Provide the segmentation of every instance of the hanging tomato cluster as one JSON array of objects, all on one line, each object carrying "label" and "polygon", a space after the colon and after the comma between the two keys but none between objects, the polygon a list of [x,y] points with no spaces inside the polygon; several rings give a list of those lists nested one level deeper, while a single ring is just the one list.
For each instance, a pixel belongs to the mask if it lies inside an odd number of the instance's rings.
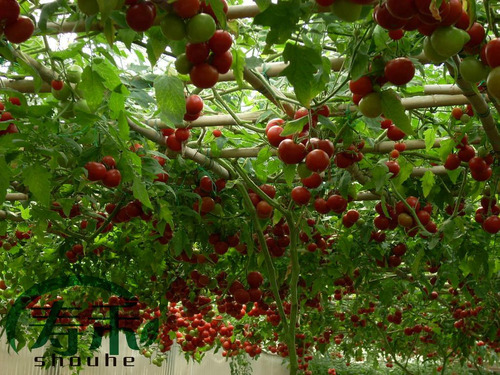
[{"label": "hanging tomato cluster", "polygon": [[20,7],[17,0],[0,0],[0,37],[3,33],[9,42],[18,44],[27,41],[32,35],[35,28],[34,24],[30,18],[22,16],[20,16]]}]

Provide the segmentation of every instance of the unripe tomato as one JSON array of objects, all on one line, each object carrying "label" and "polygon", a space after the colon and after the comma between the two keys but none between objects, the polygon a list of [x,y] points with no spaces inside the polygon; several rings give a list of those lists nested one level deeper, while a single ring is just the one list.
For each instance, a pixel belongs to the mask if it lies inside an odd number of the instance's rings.
[{"label": "unripe tomato", "polygon": [[369,118],[374,118],[379,117],[382,113],[382,105],[381,98],[379,93],[374,92],[364,96],[361,100],[359,104],[359,109],[361,113],[365,116]]},{"label": "unripe tomato", "polygon": [[161,30],[163,34],[167,39],[179,41],[184,39],[186,36],[186,26],[183,19],[178,16],[174,14],[167,14],[163,19],[160,24]]},{"label": "unripe tomato", "polygon": [[214,34],[216,30],[216,25],[214,20],[209,14],[200,13],[191,18],[187,24],[187,39],[193,43],[200,43],[205,42],[210,40]]}]

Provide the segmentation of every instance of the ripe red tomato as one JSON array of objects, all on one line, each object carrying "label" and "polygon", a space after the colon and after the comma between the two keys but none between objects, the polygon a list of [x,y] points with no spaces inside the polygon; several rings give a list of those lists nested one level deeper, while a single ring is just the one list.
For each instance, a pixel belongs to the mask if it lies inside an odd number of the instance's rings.
[{"label": "ripe red tomato", "polygon": [[8,25],[16,22],[19,17],[20,13],[20,8],[19,4],[17,0],[0,0],[0,24],[3,20]]},{"label": "ripe red tomato", "polygon": [[281,137],[280,135],[284,129],[279,126],[275,125],[274,124],[267,132],[267,137],[270,144],[275,147],[278,147],[282,141],[286,139],[285,137]]},{"label": "ripe red tomato", "polygon": [[258,288],[262,285],[263,281],[263,277],[260,272],[254,271],[247,274],[247,281],[251,288]]},{"label": "ripe red tomato", "polygon": [[402,151],[403,153],[406,149],[406,144],[404,143],[395,143],[394,148],[401,153]]},{"label": "ripe red tomato", "polygon": [[403,28],[406,24],[406,20],[394,17],[387,9],[386,2],[384,4],[376,6],[373,15],[375,22],[383,28],[389,30],[395,30]]},{"label": "ripe red tomato", "polygon": [[389,219],[384,216],[380,215],[374,218],[374,226],[379,230],[385,230],[389,228],[390,223]]},{"label": "ripe red tomato", "polygon": [[228,51],[231,47],[232,43],[232,39],[231,35],[226,31],[221,30],[217,30],[209,41],[209,46],[213,53],[218,54],[222,54]]},{"label": "ripe red tomato", "polygon": [[405,33],[404,34],[404,30],[400,29],[396,30],[390,30],[388,33],[389,37],[393,40],[399,40],[403,38]]},{"label": "ripe red tomato", "polygon": [[106,174],[103,179],[103,184],[109,188],[117,187],[120,184],[121,180],[121,174],[119,170],[115,169],[112,169],[108,171],[107,170]]},{"label": "ripe red tomato", "polygon": [[430,222],[431,218],[431,216],[429,212],[425,210],[421,210],[417,212],[417,216],[422,225],[425,226]]},{"label": "ripe red tomato", "polygon": [[465,145],[459,150],[458,155],[461,161],[467,162],[475,156],[475,150],[473,147],[469,145]]},{"label": "ripe red tomato", "polygon": [[460,0],[450,0],[449,3],[449,11],[447,15],[445,16],[441,22],[442,27],[443,26],[449,26],[454,25],[458,22],[462,15],[463,7],[462,9],[462,4]]},{"label": "ripe red tomato", "polygon": [[397,161],[388,161],[385,163],[388,168],[389,168],[389,172],[393,174],[392,175],[391,178],[395,178],[399,173],[400,171],[400,167]]},{"label": "ripe red tomato", "polygon": [[106,168],[103,163],[93,162],[89,162],[85,164],[85,169],[87,169],[88,173],[88,179],[91,181],[96,181],[101,180],[105,177],[106,173]]},{"label": "ripe red tomato", "polygon": [[485,51],[486,60],[488,64],[491,68],[494,68],[500,66],[500,38],[495,38],[497,39],[493,39],[486,44]]},{"label": "ripe red tomato", "polygon": [[453,170],[457,169],[460,165],[461,161],[458,155],[456,154],[449,154],[444,164],[445,169],[449,170]]},{"label": "ripe red tomato", "polygon": [[460,119],[463,115],[463,110],[461,109],[462,108],[457,107],[453,108],[451,113],[453,118],[457,119],[455,120],[460,120]]},{"label": "ripe red tomato", "polygon": [[210,197],[203,197],[200,209],[201,213],[204,214],[211,212],[215,207],[215,201]]},{"label": "ripe red tomato", "polygon": [[390,152],[390,157],[394,159],[397,159],[400,155],[399,151],[395,149]]},{"label": "ripe red tomato", "polygon": [[306,154],[305,146],[301,143],[297,144],[291,139],[285,139],[279,144],[278,151],[279,158],[286,164],[297,164],[301,162],[305,158]]},{"label": "ripe red tomato", "polygon": [[126,21],[130,28],[135,31],[142,32],[147,30],[153,26],[156,15],[155,7],[154,4],[149,1],[136,4],[129,7],[126,14]]},{"label": "ripe red tomato", "polygon": [[173,9],[176,14],[182,18],[189,18],[193,17],[197,14],[198,14],[200,8],[200,4],[199,0],[177,0],[177,1],[173,3]]},{"label": "ripe red tomato", "polygon": [[416,15],[417,11],[415,5],[414,0],[387,0],[386,5],[387,9],[391,15],[397,18],[402,19],[409,19]]},{"label": "ripe red tomato", "polygon": [[322,198],[316,198],[314,204],[315,210],[319,213],[323,214],[327,214],[330,210],[330,209],[328,206],[327,201]]},{"label": "ripe red tomato", "polygon": [[51,85],[53,89],[58,91],[62,89],[64,85],[64,82],[60,80],[52,80]]},{"label": "ripe red tomato", "polygon": [[342,213],[346,210],[347,206],[348,203],[346,199],[339,195],[333,195],[328,198],[327,203],[327,204],[330,209],[331,210],[336,213]]},{"label": "ripe red tomato", "polygon": [[302,184],[306,187],[312,189],[316,188],[320,186],[322,182],[322,177],[317,173],[313,173],[309,176],[301,179]]},{"label": "ripe red tomato", "polygon": [[221,130],[219,129],[214,129],[212,133],[215,138],[217,138],[221,136],[222,134]]},{"label": "ripe red tomato", "polygon": [[364,76],[355,81],[350,80],[349,85],[350,91],[354,94],[359,95],[362,97],[372,92],[373,90],[373,86],[371,80],[368,76]]},{"label": "ripe red tomato", "polygon": [[188,43],[186,46],[186,57],[191,63],[195,65],[204,63],[208,58],[210,53],[210,49],[207,43]]},{"label": "ripe red tomato", "polygon": [[175,137],[179,142],[183,142],[189,139],[189,138],[191,134],[189,129],[187,128],[178,128],[175,132]]},{"label": "ripe red tomato", "polygon": [[172,134],[167,137],[166,143],[168,148],[173,151],[177,151],[178,152],[182,150],[182,143],[176,138],[175,134]]},{"label": "ripe red tomato", "polygon": [[395,125],[391,125],[387,130],[387,136],[390,140],[394,141],[398,141],[404,138],[406,135],[403,131],[396,126]]},{"label": "ripe red tomato", "polygon": [[204,104],[202,98],[197,95],[190,95],[186,100],[186,112],[189,114],[194,115],[198,114],[203,110]]},{"label": "ripe red tomato", "polygon": [[500,230],[500,217],[492,215],[487,218],[484,221],[482,225],[483,229],[487,232],[491,234],[495,234],[499,232]]},{"label": "ripe red tomato", "polygon": [[268,196],[272,199],[274,199],[276,195],[276,188],[273,186],[269,184],[261,184],[259,188]]},{"label": "ripe red tomato", "polygon": [[399,243],[399,244],[393,247],[392,250],[393,254],[400,257],[404,255],[406,252],[407,248],[405,244],[401,243]]},{"label": "ripe red tomato", "polygon": [[190,77],[191,81],[196,87],[204,89],[205,88],[210,88],[214,86],[217,82],[219,77],[219,74],[216,68],[206,63],[201,63],[203,64],[196,65],[191,69],[190,73]]},{"label": "ripe red tomato", "polygon": [[212,57],[211,64],[217,69],[218,73],[223,74],[227,73],[230,69],[233,61],[233,57],[231,52],[227,51],[221,54],[214,54]]},{"label": "ripe red tomato", "polygon": [[20,15],[16,22],[10,24],[5,27],[4,32],[6,37],[9,42],[18,44],[27,41],[32,35],[34,31],[35,27],[31,19]]},{"label": "ripe red tomato", "polygon": [[322,150],[327,153],[328,157],[331,158],[334,154],[334,147],[333,143],[329,140],[328,139],[310,138],[307,143],[306,146],[306,151],[310,152],[313,150],[318,149]]},{"label": "ripe red tomato", "polygon": [[389,82],[390,82],[397,86],[404,85],[411,81],[414,76],[415,72],[415,68],[413,64],[410,59],[406,58],[397,58],[390,61],[386,64],[384,69],[385,75]]},{"label": "ripe red tomato", "polygon": [[257,205],[256,208],[257,214],[259,218],[264,219],[269,218],[272,216],[273,210],[272,206],[268,204],[268,203],[264,201],[260,201]]},{"label": "ripe red tomato", "polygon": [[328,154],[324,151],[320,149],[315,149],[308,153],[305,160],[306,165],[308,169],[314,172],[321,172],[327,169],[330,163],[330,158]]},{"label": "ripe red tomato", "polygon": [[467,31],[470,37],[470,39],[465,45],[466,47],[470,47],[479,46],[482,42],[486,36],[486,32],[483,26],[479,23],[475,22]]},{"label": "ripe red tomato", "polygon": [[104,158],[103,156],[102,162],[108,169],[112,169],[116,167],[116,163],[115,159],[111,156],[105,156]]},{"label": "ripe red tomato", "polygon": [[207,192],[209,192],[213,191],[213,184],[212,179],[208,176],[203,176],[200,181],[200,183],[199,185],[201,189]]},{"label": "ripe red tomato", "polygon": [[292,188],[291,197],[296,204],[301,205],[307,205],[311,197],[311,193],[310,192],[307,188],[298,186],[293,189]]}]

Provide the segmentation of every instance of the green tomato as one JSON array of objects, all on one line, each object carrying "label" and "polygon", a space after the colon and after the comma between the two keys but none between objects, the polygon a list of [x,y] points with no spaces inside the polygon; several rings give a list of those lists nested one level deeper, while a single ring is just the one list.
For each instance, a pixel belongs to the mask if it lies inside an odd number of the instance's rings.
[{"label": "green tomato", "polygon": [[490,72],[487,79],[487,83],[488,91],[495,99],[500,100],[500,67],[496,67]]},{"label": "green tomato", "polygon": [[200,13],[190,19],[187,25],[187,34],[188,40],[192,43],[200,43],[208,41],[214,34],[216,30],[216,24],[213,18],[209,15],[204,13]]},{"label": "green tomato", "polygon": [[170,40],[174,40],[178,41],[184,39],[186,36],[186,26],[183,19],[173,14],[169,14],[162,20],[161,25],[161,30],[165,37]]},{"label": "green tomato", "polygon": [[61,90],[54,90],[52,87],[51,91],[53,96],[57,99],[61,101],[65,101],[68,100],[71,94],[71,90],[69,86],[65,82]]},{"label": "green tomato", "polygon": [[67,78],[70,83],[74,83],[76,84],[80,82],[81,80],[81,76],[83,72],[83,70],[80,66],[76,65],[71,65],[67,70]]},{"label": "green tomato", "polygon": [[77,4],[81,12],[89,16],[91,16],[96,15],[99,11],[99,6],[97,0],[78,0]]},{"label": "green tomato", "polygon": [[152,355],[153,354],[149,351],[146,351],[144,354],[144,355],[146,358],[150,358]]},{"label": "green tomato", "polygon": [[478,60],[474,57],[471,56],[466,58],[461,62],[460,67],[460,72],[462,76],[465,80],[469,82],[474,83],[481,81],[487,78],[488,74],[488,68],[485,66]]},{"label": "green tomato", "polygon": [[186,54],[182,54],[177,57],[177,58],[175,62],[175,66],[178,73],[181,74],[189,74],[193,66],[189,60],[187,58]]},{"label": "green tomato", "polygon": [[463,48],[465,44],[470,40],[469,34],[463,30],[456,28],[452,26],[447,26],[445,27],[441,27],[435,30],[432,34],[430,38],[432,46],[436,52],[440,55],[444,57],[450,57],[454,55],[459,53]]},{"label": "green tomato", "polygon": [[360,101],[359,105],[359,109],[361,113],[365,116],[369,118],[374,118],[379,117],[382,113],[382,103],[381,98],[379,93],[375,92],[367,95]]},{"label": "green tomato", "polygon": [[354,3],[349,0],[336,0],[332,5],[332,10],[335,16],[346,22],[353,22],[359,19],[362,11],[362,5]]},{"label": "green tomato", "polygon": [[442,62],[446,61],[448,57],[444,57],[437,53],[432,45],[432,44],[429,37],[426,37],[424,41],[424,54],[427,59],[436,64],[442,63]]}]

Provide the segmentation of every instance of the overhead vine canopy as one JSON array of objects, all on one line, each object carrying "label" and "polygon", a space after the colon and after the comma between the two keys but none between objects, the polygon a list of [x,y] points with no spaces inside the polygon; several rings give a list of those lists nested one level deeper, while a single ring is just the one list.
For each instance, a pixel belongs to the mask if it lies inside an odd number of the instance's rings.
[{"label": "overhead vine canopy", "polygon": [[[281,355],[292,374],[349,373],[350,362],[364,362],[375,374],[393,367],[406,374],[450,373],[471,367],[481,372],[497,361],[500,348],[500,207],[497,201],[500,190],[500,5],[488,0],[305,0],[240,2],[185,0],[77,0],[35,1],[0,0],[0,310],[6,327],[6,315],[19,295],[46,280],[74,275],[101,278],[126,288],[139,302],[122,314],[138,318],[124,327],[140,332],[148,322],[158,321],[159,329],[141,352],[160,366],[175,341],[190,359],[201,360],[205,352],[217,347],[228,358],[258,357],[264,351]],[[123,297],[75,285],[21,301],[28,318],[41,321],[59,299],[75,307],[73,314],[59,315],[63,331],[79,324],[84,334],[97,329],[89,303],[123,304]],[[32,347],[42,328],[24,326],[12,331],[14,345]],[[77,351],[83,358],[93,355],[81,341]]]}]

